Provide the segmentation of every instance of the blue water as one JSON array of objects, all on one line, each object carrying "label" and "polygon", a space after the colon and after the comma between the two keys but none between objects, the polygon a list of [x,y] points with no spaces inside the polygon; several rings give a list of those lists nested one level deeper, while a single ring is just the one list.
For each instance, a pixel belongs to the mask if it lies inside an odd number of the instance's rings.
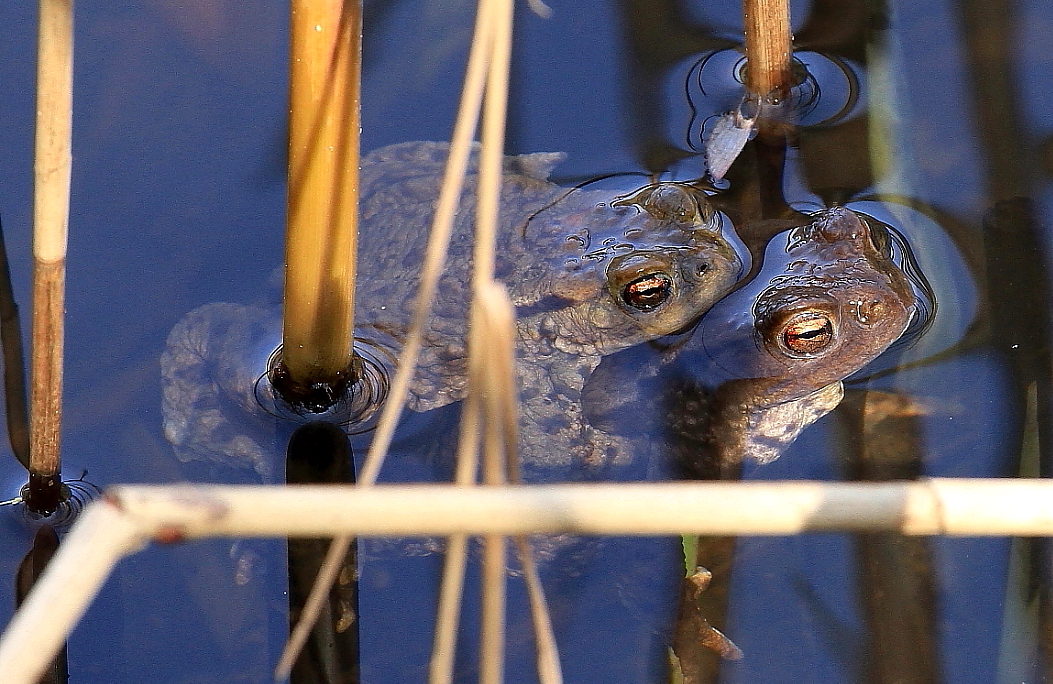
[{"label": "blue water", "polygon": [[[69,243],[63,444],[64,474],[98,483],[202,481],[252,482],[257,475],[224,466],[177,461],[161,430],[159,360],[168,331],[187,312],[208,301],[253,302],[281,259],[284,208],[285,10],[270,3],[221,0],[102,1],[77,6],[73,185]],[[267,540],[214,540],[173,547],[153,547],[122,562],[69,641],[71,681],[90,683],[268,682],[286,627],[283,542]],[[655,118],[661,131],[687,127],[692,117],[682,100],[647,100],[655,92],[677,93],[678,84],[641,84],[629,66],[623,6],[610,2],[554,3],[554,18],[542,21],[519,7],[507,152],[564,151],[569,156],[556,175],[571,182],[611,172],[645,171],[637,143]],[[748,657],[726,671],[726,682],[857,682],[862,627],[849,537],[840,535],[743,540],[732,586],[729,633]],[[896,2],[889,12],[893,49],[887,65],[896,98],[901,173],[876,190],[906,194],[954,219],[974,240],[988,205],[955,4]],[[675,585],[679,540],[579,540],[546,570],[570,682],[641,682],[657,680]],[[411,140],[443,140],[449,137],[474,9],[468,1],[367,2],[362,149]],[[884,386],[916,397],[929,409],[922,418],[925,475],[974,477],[1010,475],[1015,428],[1005,410],[1010,381],[1003,358],[980,347],[884,379]],[[1009,549],[1007,540],[933,540],[942,673],[953,684],[996,682]],[[436,554],[406,558],[397,546],[367,552],[362,581],[363,677],[368,682],[423,681],[430,636]],[[0,204],[18,300],[28,312],[35,15],[27,4],[0,5]],[[918,231],[905,228],[939,297],[941,317],[907,357],[924,358],[960,339],[980,304],[961,255],[941,229],[914,218]],[[1023,130],[1036,141],[1053,133],[1048,41],[1053,9],[1038,1],[1019,6],[1018,84]],[[775,464],[747,470],[747,479],[839,478],[833,416],[814,424]],[[395,449],[406,457],[384,477],[391,480],[435,479],[447,471],[413,436],[446,429],[457,419],[453,409],[422,420]],[[521,586],[513,580],[509,679],[532,682],[531,651]],[[0,578],[11,578],[32,533],[14,509],[0,511]],[[738,11],[698,2],[684,11],[683,21],[710,21],[724,38],[735,38]],[[0,498],[15,496],[23,478],[18,463],[0,454]],[[1033,187],[1042,219],[1053,212],[1047,177]],[[0,581],[0,617],[13,607],[12,581]],[[475,662],[465,653],[458,668],[467,681]]]}]

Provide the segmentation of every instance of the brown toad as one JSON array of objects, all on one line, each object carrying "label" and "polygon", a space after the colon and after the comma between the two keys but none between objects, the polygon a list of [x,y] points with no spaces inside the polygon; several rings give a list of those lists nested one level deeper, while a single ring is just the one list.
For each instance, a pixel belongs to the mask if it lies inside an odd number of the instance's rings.
[{"label": "brown toad", "polygon": [[[927,284],[911,263],[908,247],[895,232],[840,206],[816,214],[809,223],[773,236],[766,249],[763,266],[756,277],[712,307],[689,337],[648,358],[623,359],[602,369],[590,379],[585,402],[590,421],[615,431],[616,423],[640,405],[661,406],[655,429],[665,432],[694,476],[717,477],[747,459],[764,464],[776,459],[804,429],[836,406],[843,396],[842,380],[876,359],[913,324],[923,326],[930,306]],[[619,388],[613,401],[611,387]]]},{"label": "brown toad", "polygon": [[749,459],[763,464],[776,459],[803,429],[834,408],[843,396],[842,380],[877,358],[908,329],[910,322],[921,314],[916,292],[903,268],[894,262],[889,246],[890,233],[877,223],[869,224],[847,208],[836,207],[817,214],[810,224],[788,231],[783,242],[778,235],[768,249],[762,273],[718,311],[715,307],[696,333],[705,352],[684,356],[682,363],[705,356],[711,375],[704,381],[716,391],[706,438],[715,446],[721,464]]}]

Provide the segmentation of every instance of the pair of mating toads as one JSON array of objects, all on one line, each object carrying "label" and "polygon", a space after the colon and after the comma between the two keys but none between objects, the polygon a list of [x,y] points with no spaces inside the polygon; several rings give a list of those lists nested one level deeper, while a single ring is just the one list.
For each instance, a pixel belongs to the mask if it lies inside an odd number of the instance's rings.
[{"label": "pair of mating toads", "polygon": [[[505,159],[497,252],[497,278],[506,284],[516,311],[518,384],[520,395],[519,455],[530,470],[595,469],[632,460],[642,440],[635,439],[634,417],[683,445],[686,470],[700,473],[748,459],[763,463],[775,459],[803,429],[839,404],[843,379],[883,353],[919,315],[918,289],[892,247],[895,232],[839,206],[798,221],[770,239],[763,254],[750,255],[700,186],[682,183],[653,183],[626,195],[583,187],[569,190],[546,180],[561,154],[530,154]],[[189,313],[172,331],[163,358],[165,433],[183,459],[203,458],[250,465],[264,476],[280,465],[273,448],[248,435],[244,422],[261,415],[259,382],[263,361],[280,339],[280,321],[274,307],[210,304]],[[443,143],[406,143],[376,150],[362,159],[359,254],[355,335],[385,365],[398,355],[416,297],[421,263],[448,148]],[[417,413],[464,399],[466,374],[466,320],[469,299],[476,175],[471,166],[408,406]],[[612,355],[632,347],[649,351],[612,363]]]}]

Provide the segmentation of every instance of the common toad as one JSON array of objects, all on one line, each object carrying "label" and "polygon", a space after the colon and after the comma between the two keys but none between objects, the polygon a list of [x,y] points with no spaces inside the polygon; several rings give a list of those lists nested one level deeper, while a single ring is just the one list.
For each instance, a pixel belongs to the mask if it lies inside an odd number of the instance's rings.
[{"label": "common toad", "polygon": [[[655,183],[622,196],[599,190],[561,188],[545,179],[562,154],[533,154],[506,158],[498,232],[497,277],[506,283],[517,314],[517,370],[522,406],[520,449],[525,463],[552,466],[582,462],[596,466],[628,457],[618,449],[620,441],[590,427],[581,417],[580,393],[586,378],[602,356],[688,326],[734,286],[746,266],[735,239],[699,189],[684,183]],[[204,458],[251,463],[261,474],[270,470],[268,451],[241,428],[245,421],[229,410],[260,416],[254,384],[263,370],[262,359],[277,345],[281,325],[272,309],[219,303],[194,310],[172,330],[163,359],[165,431],[181,458]],[[356,337],[395,356],[401,347],[415,301],[423,255],[448,148],[445,142],[395,144],[364,156],[360,179],[359,273],[356,288]],[[474,154],[408,403],[410,410],[424,412],[464,398],[466,366],[465,331],[469,297],[476,180]]]},{"label": "common toad", "polygon": [[612,359],[591,378],[584,401],[590,422],[602,428],[616,430],[615,425],[641,405],[659,406],[653,428],[666,434],[693,476],[717,477],[745,459],[764,464],[776,460],[801,431],[834,408],[843,396],[842,380],[870,363],[903,335],[912,321],[919,325],[925,320],[924,282],[904,260],[910,252],[898,234],[841,206],[817,213],[808,224],[777,234],[767,245],[762,270],[756,277],[711,308],[687,339],[672,339],[662,351],[632,350],[633,359]]}]

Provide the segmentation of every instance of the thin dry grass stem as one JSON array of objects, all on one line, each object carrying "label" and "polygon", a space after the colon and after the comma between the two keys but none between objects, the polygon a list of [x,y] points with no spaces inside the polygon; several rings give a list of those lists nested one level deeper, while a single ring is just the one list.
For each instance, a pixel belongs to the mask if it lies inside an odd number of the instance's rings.
[{"label": "thin dry grass stem", "polygon": [[[452,680],[465,571],[467,563],[468,535],[452,535],[447,540],[438,600],[432,652],[429,665],[429,684],[450,684]],[[454,481],[457,486],[470,486],[476,483],[478,475],[479,450],[482,416],[482,398],[478,392],[471,391],[462,404],[460,427]],[[468,371],[469,387],[478,386],[478,378],[481,373],[478,354],[468,358]],[[470,329],[469,347],[477,347],[478,330]]]},{"label": "thin dry grass stem", "polygon": [[483,541],[481,610],[479,647],[480,669],[479,680],[480,684],[502,684],[504,671],[506,595],[506,537],[499,535],[484,535]]},{"label": "thin dry grass stem", "polygon": [[789,0],[744,0],[743,7],[745,30],[745,42],[747,58],[745,83],[748,90],[756,96],[764,97],[774,93],[784,93],[789,88],[791,72],[792,39],[789,18]]},{"label": "thin dry grass stem", "polygon": [[[438,600],[432,651],[429,666],[429,684],[450,684],[452,680],[465,572],[467,563],[468,535],[452,535],[447,540]],[[482,400],[478,393],[470,392],[462,405],[460,428],[454,481],[457,486],[471,486],[477,482]],[[469,357],[469,385],[479,373],[477,357]]]},{"label": "thin dry grass stem", "polygon": [[518,480],[517,447],[517,389],[515,381],[515,348],[516,332],[513,306],[505,287],[495,280],[481,285],[476,292],[476,307],[479,313],[478,320],[479,335],[478,352],[481,358],[482,381],[478,386],[485,405],[487,449],[496,458],[484,461],[484,483],[496,484]]},{"label": "thin dry grass stem", "polygon": [[[369,487],[375,484],[398,422],[418,360],[423,335],[444,263],[463,186],[473,137],[477,126],[482,100],[489,54],[492,48],[493,10],[489,3],[481,2],[479,8],[461,98],[434,218],[425,255],[417,301],[385,405],[381,413],[369,451],[358,477],[358,487]],[[330,547],[301,614],[300,622],[296,625],[284,650],[275,673],[276,678],[287,676],[325,602],[329,588],[335,579],[352,540],[347,537],[336,537]]]},{"label": "thin dry grass stem", "polygon": [[479,9],[459,108],[451,141],[450,149],[422,270],[421,282],[416,304],[387,400],[381,414],[372,443],[358,480],[360,486],[368,486],[376,481],[408,393],[409,384],[414,374],[422,341],[423,330],[429,316],[438,281],[441,274],[464,181],[468,160],[480,110],[487,67],[487,56],[490,51],[493,14],[488,3],[482,2]]},{"label": "thin dry grass stem", "polygon": [[[515,452],[514,338],[514,315],[506,291],[493,281],[497,229],[499,213],[513,10],[513,0],[487,0],[494,8],[493,38],[483,112],[474,256],[473,299],[469,353],[475,366],[468,392],[480,393],[484,407],[482,480],[486,485],[499,486],[508,482],[507,462]],[[479,658],[480,684],[501,684],[504,676],[507,543],[502,535],[488,535],[483,538],[482,577]]]},{"label": "thin dry grass stem", "polygon": [[490,57],[485,89],[485,99],[483,103],[475,230],[473,287],[475,296],[479,295],[479,288],[493,280],[494,272],[496,237],[502,179],[503,152],[507,101],[508,74],[510,58],[511,0],[482,0],[494,6],[495,19],[492,31]]},{"label": "thin dry grass stem", "polygon": [[[465,572],[467,563],[468,535],[452,535],[447,540],[438,599],[432,651],[429,666],[429,684],[450,684],[452,680]],[[462,404],[454,483],[459,486],[471,486],[477,482],[481,423],[482,400],[478,392],[470,392]],[[475,386],[480,373],[478,355],[468,358],[468,386]],[[469,329],[470,347],[476,346],[477,330]]]},{"label": "thin dry grass stem", "polygon": [[33,298],[30,409],[30,474],[53,482],[57,494],[64,330],[63,324],[65,269],[71,169],[73,22],[72,0],[41,0],[39,8],[38,59],[34,175]]},{"label": "thin dry grass stem", "polygon": [[483,115],[474,258],[473,294],[475,302],[472,325],[487,333],[469,352],[487,360],[482,365],[488,370],[481,379],[487,384],[476,386],[487,397],[488,407],[486,413],[489,433],[499,429],[504,439],[504,444],[491,444],[487,451],[493,454],[502,453],[501,465],[494,464],[493,477],[507,478],[504,464],[515,452],[515,438],[516,394],[514,384],[515,333],[513,308],[504,287],[494,281],[496,241],[503,175],[502,170],[514,7],[512,0],[491,0],[495,6],[496,17],[494,26],[490,68],[488,73]]},{"label": "thin dry grass stem", "polygon": [[[494,473],[492,484],[501,484],[502,478],[515,485],[520,482],[518,463],[516,456],[517,430],[516,418],[517,412],[514,366],[514,309],[503,286],[493,281],[476,294],[486,339],[489,343],[486,378],[487,383],[482,392],[487,401],[490,420],[487,425],[489,455],[487,468]],[[562,684],[562,675],[558,651],[546,598],[528,540],[524,535],[516,535],[514,539],[521,565],[528,594],[536,645],[537,667],[541,684]],[[505,457],[503,463],[498,462],[502,452]]]},{"label": "thin dry grass stem", "polygon": [[[515,453],[514,437],[515,394],[512,382],[514,355],[514,326],[511,304],[502,286],[491,281],[477,285],[475,293],[477,315],[473,323],[482,332],[474,338],[481,343],[472,352],[480,357],[481,381],[474,389],[481,393],[486,410],[484,414],[482,479],[485,485],[500,486],[508,482],[507,462]],[[504,670],[505,637],[507,541],[502,535],[487,535],[483,539],[480,646],[480,684],[502,684]]]},{"label": "thin dry grass stem", "polygon": [[518,534],[514,539],[521,565],[528,595],[535,636],[539,682],[543,684],[562,684],[563,680],[558,647],[556,641],[547,602],[536,564],[527,537]]},{"label": "thin dry grass stem", "polygon": [[303,607],[300,619],[294,627],[275,668],[274,677],[276,681],[283,681],[289,677],[292,669],[310,634],[328,598],[329,591],[337,577],[353,540],[352,536],[340,536],[334,538],[328,549],[314,584]]},{"label": "thin dry grass stem", "polygon": [[290,48],[289,186],[288,191],[282,363],[296,394],[307,391],[312,383],[323,382],[335,387],[350,380],[353,339],[353,303],[357,222],[357,189],[359,158],[361,7],[359,0],[293,0],[291,7]]},{"label": "thin dry grass stem", "polygon": [[453,672],[462,595],[467,561],[468,535],[451,535],[447,540],[437,607],[434,639],[429,666],[429,684],[450,684],[453,679]]},{"label": "thin dry grass stem", "polygon": [[[518,461],[516,457],[517,427],[516,419],[517,413],[514,367],[514,309],[503,286],[497,283],[492,283],[478,294],[479,307],[484,313],[486,339],[490,341],[488,383],[483,394],[489,400],[491,420],[488,427],[492,434],[490,444],[493,449],[500,445],[505,456],[505,464],[493,463],[500,456],[495,453],[490,466],[495,472],[505,468],[507,481],[514,484],[520,483]],[[563,684],[558,649],[544,592],[528,540],[521,534],[514,537],[528,594],[536,645],[537,667],[541,684]]]}]

